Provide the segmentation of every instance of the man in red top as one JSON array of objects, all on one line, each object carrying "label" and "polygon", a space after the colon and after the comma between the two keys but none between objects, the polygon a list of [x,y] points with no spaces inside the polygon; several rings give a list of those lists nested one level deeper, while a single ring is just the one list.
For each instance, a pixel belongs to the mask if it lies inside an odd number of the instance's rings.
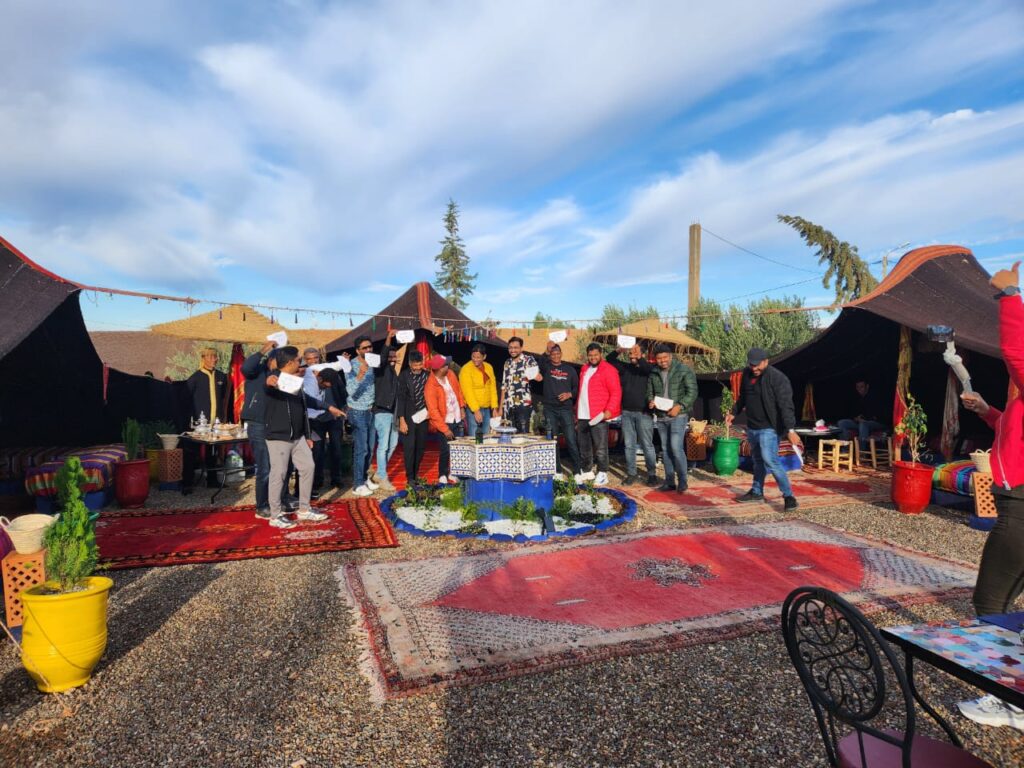
[{"label": "man in red top", "polygon": [[[996,432],[991,457],[994,496],[999,518],[985,543],[973,598],[977,615],[1007,613],[1024,588],[1024,400],[1021,394],[1008,403],[1004,412],[990,406],[976,393],[963,393],[961,397],[966,408],[979,414]],[[1001,350],[1011,379],[1020,393],[1024,391],[1024,306],[1020,297],[1018,261],[1010,270],[1001,270],[992,277],[991,285],[998,290]],[[1024,730],[1024,712],[991,696],[958,704],[964,715],[975,721],[991,725],[1011,725]]]},{"label": "man in red top", "polygon": [[[608,447],[608,421],[621,414],[621,384],[617,369],[603,359],[602,350],[599,344],[591,343],[587,348],[587,363],[580,372],[579,397],[577,403],[577,431],[581,462],[582,476],[600,486],[608,483],[607,473],[609,468]],[[595,456],[598,470],[596,477],[592,471]]]}]

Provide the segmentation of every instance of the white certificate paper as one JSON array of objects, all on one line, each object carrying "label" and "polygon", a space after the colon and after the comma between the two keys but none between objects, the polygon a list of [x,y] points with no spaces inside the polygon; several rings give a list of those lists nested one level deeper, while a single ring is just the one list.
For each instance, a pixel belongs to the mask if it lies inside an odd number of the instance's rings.
[{"label": "white certificate paper", "polygon": [[284,372],[278,373],[278,389],[289,394],[296,394],[301,390],[303,383],[303,378]]},{"label": "white certificate paper", "polygon": [[524,375],[527,380],[534,380],[540,372],[539,368],[535,366],[525,368]]},{"label": "white certificate paper", "polygon": [[428,411],[425,407],[412,415],[412,421],[416,424],[421,423],[428,418]]},{"label": "white certificate paper", "polygon": [[674,406],[674,402],[671,398],[655,397],[654,401],[656,409],[667,412]]},{"label": "white certificate paper", "polygon": [[373,353],[366,353],[365,358],[366,363],[369,367],[374,368],[379,367],[381,360],[380,355]]}]

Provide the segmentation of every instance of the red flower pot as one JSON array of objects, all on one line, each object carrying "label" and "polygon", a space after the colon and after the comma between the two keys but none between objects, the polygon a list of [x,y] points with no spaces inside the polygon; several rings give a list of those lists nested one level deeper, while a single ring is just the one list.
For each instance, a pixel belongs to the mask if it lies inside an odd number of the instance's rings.
[{"label": "red flower pot", "polygon": [[905,514],[919,514],[928,506],[931,496],[934,467],[925,464],[896,461],[893,465],[891,488],[891,496],[899,511]]},{"label": "red flower pot", "polygon": [[121,508],[137,508],[143,506],[148,497],[150,480],[148,459],[121,461],[114,466],[115,494],[118,503]]}]

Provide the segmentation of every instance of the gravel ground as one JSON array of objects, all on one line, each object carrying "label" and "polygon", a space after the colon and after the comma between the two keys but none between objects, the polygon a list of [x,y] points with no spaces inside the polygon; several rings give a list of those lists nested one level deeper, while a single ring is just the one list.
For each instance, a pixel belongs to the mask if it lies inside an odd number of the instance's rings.
[{"label": "gravel ground", "polygon": [[[809,705],[777,631],[663,653],[635,656],[465,688],[446,689],[375,705],[359,669],[357,645],[349,639],[353,615],[340,598],[333,572],[343,563],[441,555],[500,546],[490,542],[400,536],[401,548],[113,572],[108,651],[90,684],[63,697],[75,714],[62,713],[59,698],[36,693],[10,644],[0,656],[0,763],[15,766],[740,766],[825,766],[824,753]],[[966,528],[961,515],[934,508],[918,517],[902,516],[887,505],[812,510],[797,516],[844,530],[885,538],[937,555],[978,562],[985,535]],[[969,750],[998,766],[1024,765],[1024,733],[1008,728],[985,728],[958,715],[954,702],[981,694],[922,664],[917,675],[923,694],[951,720]],[[879,625],[971,616],[968,601],[875,615]],[[644,509],[617,533],[652,527],[687,526]],[[151,506],[205,506],[210,495],[154,494]],[[239,503],[250,495],[249,486],[220,495],[218,502]],[[937,735],[937,728],[924,716],[921,730]]]}]

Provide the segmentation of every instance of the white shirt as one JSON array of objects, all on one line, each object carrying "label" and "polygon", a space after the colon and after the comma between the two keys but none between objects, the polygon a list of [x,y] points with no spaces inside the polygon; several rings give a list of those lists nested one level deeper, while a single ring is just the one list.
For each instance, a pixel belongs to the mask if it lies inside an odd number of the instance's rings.
[{"label": "white shirt", "polygon": [[445,391],[446,403],[446,423],[453,424],[461,420],[461,416],[458,399],[450,382],[447,376],[440,382]]},{"label": "white shirt", "polygon": [[590,412],[589,395],[589,380],[598,370],[597,366],[592,366],[588,364],[585,368],[582,379],[580,383],[580,392],[578,402],[578,407],[577,418],[589,421],[592,417]]}]

